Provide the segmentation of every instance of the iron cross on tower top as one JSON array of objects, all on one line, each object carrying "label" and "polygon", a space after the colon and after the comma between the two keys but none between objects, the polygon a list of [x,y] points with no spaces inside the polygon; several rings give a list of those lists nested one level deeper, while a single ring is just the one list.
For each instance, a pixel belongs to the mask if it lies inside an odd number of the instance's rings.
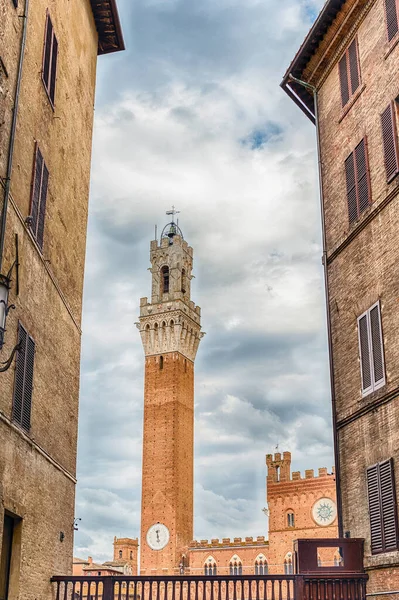
[{"label": "iron cross on tower top", "polygon": [[174,217],[175,215],[180,213],[181,212],[176,210],[174,205],[172,205],[172,210],[166,211],[166,215],[172,215],[172,223],[174,223]]}]

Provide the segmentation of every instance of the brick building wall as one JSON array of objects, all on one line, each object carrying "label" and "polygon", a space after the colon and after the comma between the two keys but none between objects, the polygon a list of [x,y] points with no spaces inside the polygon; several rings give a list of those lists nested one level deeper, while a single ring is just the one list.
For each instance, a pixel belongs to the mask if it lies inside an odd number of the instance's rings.
[{"label": "brick building wall", "polygon": [[[50,576],[71,573],[72,558],[79,384],[82,298],[96,66],[99,41],[92,4],[89,0],[77,3],[66,0],[34,0],[24,18],[25,2],[2,2],[0,8],[0,209],[3,205],[10,134],[23,23],[27,22],[26,39],[19,102],[2,270],[6,274],[16,258],[15,235],[18,234],[19,266],[19,295],[16,294],[16,271],[13,271],[9,302],[17,307],[8,314],[5,346],[0,353],[0,361],[6,361],[17,341],[18,321],[22,323],[35,342],[32,401],[29,427],[22,427],[13,416],[15,361],[8,371],[0,374],[0,554],[5,553],[4,523],[11,517],[14,529],[8,600],[51,598]],[[32,180],[36,143],[39,146],[49,172],[46,208],[44,215],[44,240],[41,248],[26,219],[31,213]],[[50,17],[58,43],[55,100],[52,107],[42,80],[42,65],[47,13]],[[4,588],[3,572],[0,584]]]},{"label": "brick building wall", "polygon": [[[399,325],[397,288],[399,252],[398,235],[399,185],[398,176],[388,181],[385,167],[381,115],[390,102],[394,102],[394,120],[398,121],[398,105],[394,101],[399,95],[398,72],[399,34],[388,40],[384,0],[347,0],[334,10],[334,17],[327,17],[327,9],[331,10],[332,2],[327,3],[325,17],[326,26],[319,42],[299,69],[294,61],[290,68],[295,76],[317,87],[325,221],[331,334],[335,389],[337,438],[340,468],[343,531],[354,537],[365,537],[365,565],[370,577],[368,592],[398,589],[399,573],[399,553],[397,549],[373,553],[371,547],[370,517],[367,486],[367,468],[390,459],[396,472],[396,496],[398,495],[399,421],[398,395],[399,391],[399,347],[396,337]],[[377,302],[380,306],[385,380],[380,388],[367,394],[362,393],[362,387],[358,324],[358,318]],[[348,216],[347,183],[345,161],[362,139],[366,139],[371,199],[368,205],[351,223]],[[360,79],[358,87],[347,103],[342,107],[339,64],[344,52],[356,38]],[[399,548],[399,538],[396,532],[396,548]]]}]

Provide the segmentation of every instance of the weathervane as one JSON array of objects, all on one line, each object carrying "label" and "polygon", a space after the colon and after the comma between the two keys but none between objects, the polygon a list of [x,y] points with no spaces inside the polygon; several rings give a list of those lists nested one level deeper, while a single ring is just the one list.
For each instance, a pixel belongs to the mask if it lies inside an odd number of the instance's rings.
[{"label": "weathervane", "polygon": [[173,204],[172,206],[172,210],[166,211],[166,215],[172,215],[172,223],[174,223],[174,217],[175,215],[180,213],[180,211],[175,210],[175,206]]}]

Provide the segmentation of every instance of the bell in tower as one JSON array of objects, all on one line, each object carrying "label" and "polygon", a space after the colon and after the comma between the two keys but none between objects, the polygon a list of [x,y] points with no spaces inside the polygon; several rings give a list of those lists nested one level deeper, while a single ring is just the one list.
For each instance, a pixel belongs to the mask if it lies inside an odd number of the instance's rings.
[{"label": "bell in tower", "polygon": [[194,362],[202,334],[200,308],[191,301],[191,284],[193,261],[193,250],[184,239],[182,232],[173,217],[178,213],[174,209],[166,214],[172,215],[172,221],[165,226],[162,232],[160,242],[153,240],[150,246],[152,285],[151,302],[146,298],[141,298],[139,327],[145,354],[144,416],[143,447],[142,497],[140,556],[141,574],[178,574],[180,561],[193,537],[193,459],[194,419]]}]

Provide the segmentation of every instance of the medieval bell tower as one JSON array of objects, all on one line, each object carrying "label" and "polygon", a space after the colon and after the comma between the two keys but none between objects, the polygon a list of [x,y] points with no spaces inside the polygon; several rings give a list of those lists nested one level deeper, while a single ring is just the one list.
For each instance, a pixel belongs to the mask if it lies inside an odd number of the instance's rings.
[{"label": "medieval bell tower", "polygon": [[175,210],[172,210],[172,221],[163,230],[159,245],[157,239],[151,242],[150,253],[152,280],[152,293],[150,303],[146,297],[140,300],[140,321],[137,325],[140,330],[145,356],[144,414],[140,559],[142,575],[178,574],[181,558],[193,537],[193,450],[194,406],[194,361],[201,337],[200,310],[190,299],[190,285],[192,277],[193,250],[183,238],[182,232],[174,221]]}]

